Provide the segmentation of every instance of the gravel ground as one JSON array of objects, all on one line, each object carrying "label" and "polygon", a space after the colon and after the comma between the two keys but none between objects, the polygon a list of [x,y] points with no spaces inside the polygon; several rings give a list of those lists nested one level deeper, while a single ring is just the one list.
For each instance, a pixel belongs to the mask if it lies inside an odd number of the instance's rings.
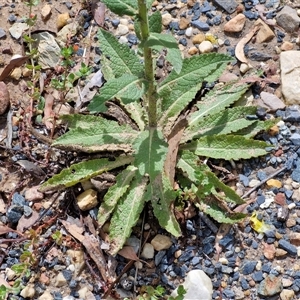
[{"label": "gravel ground", "polygon": [[[143,261],[134,264],[120,255],[115,258],[104,257],[117,269],[112,281],[119,275],[116,286],[104,281],[91,257],[91,248],[84,247],[63,229],[68,225],[84,224],[93,235],[97,230],[92,220],[97,210],[81,213],[74,201],[74,196],[81,191],[79,187],[61,194],[43,195],[36,190],[43,179],[58,171],[67,164],[81,160],[80,154],[51,150],[42,140],[31,135],[22,120],[26,115],[29,103],[24,90],[28,78],[23,66],[4,80],[10,92],[12,112],[12,150],[6,149],[7,113],[0,115],[0,233],[2,238],[0,242],[0,284],[13,286],[16,276],[11,267],[20,262],[26,246],[36,259],[31,265],[29,278],[22,277],[24,287],[15,295],[10,295],[8,299],[94,299],[135,298],[134,288],[141,294],[144,286],[156,286],[160,284],[170,292],[182,282],[190,269],[203,270],[211,280],[213,288],[213,299],[300,299],[300,213],[300,151],[300,108],[293,97],[284,93],[286,105],[283,100],[281,51],[299,51],[299,4],[295,1],[264,0],[234,1],[175,0],[171,1],[154,1],[152,11],[160,10],[163,14],[164,32],[172,33],[176,38],[185,57],[213,51],[236,56],[235,48],[239,41],[254,29],[257,20],[264,20],[269,28],[251,39],[244,49],[248,63],[241,64],[238,60],[228,67],[220,81],[254,75],[258,69],[264,70],[264,78],[255,83],[245,98],[245,102],[262,105],[267,108],[259,110],[256,117],[262,119],[281,117],[281,121],[268,132],[258,137],[275,146],[274,150],[264,158],[229,163],[220,161],[211,161],[213,165],[224,167],[219,173],[225,179],[232,175],[233,180],[228,182],[241,196],[248,194],[246,198],[249,204],[244,209],[249,216],[245,221],[232,227],[222,226],[195,211],[190,207],[187,211],[193,216],[183,221],[184,236],[179,239],[168,237],[155,244],[154,240],[168,235],[160,229],[150,212],[146,211],[142,230],[142,220],[134,230],[129,243],[136,250],[142,242],[141,257]],[[79,20],[80,28],[70,43],[78,45],[76,61],[81,62],[88,36],[89,44],[87,58],[95,73],[99,70],[100,48],[95,36],[98,26],[92,23],[91,6],[87,3],[51,1],[41,3],[33,12],[38,15],[37,33],[46,31],[56,36],[58,15],[68,12],[72,21]],[[21,40],[12,37],[11,29],[28,11],[22,1],[2,1],[0,12],[0,62],[3,70],[14,54],[22,54],[23,44]],[[132,21],[126,17],[120,18],[106,10],[103,27],[114,33],[121,42],[135,48],[138,41],[134,33]],[[159,81],[168,71],[162,54],[157,65],[157,77]],[[52,14],[47,21],[42,21],[41,14],[46,4],[50,5]],[[32,125],[42,135],[46,136],[50,133],[36,120]],[[34,228],[28,244],[22,234],[26,228]],[[63,240],[56,239],[51,235],[60,231]],[[288,6],[290,10],[280,19],[280,15]],[[267,230],[262,230],[259,221],[264,221]],[[102,296],[112,287],[110,296]],[[53,66],[50,72],[45,70],[47,77],[54,70]],[[257,218],[250,218],[255,211]],[[294,57],[294,52],[290,52],[290,57]]]}]

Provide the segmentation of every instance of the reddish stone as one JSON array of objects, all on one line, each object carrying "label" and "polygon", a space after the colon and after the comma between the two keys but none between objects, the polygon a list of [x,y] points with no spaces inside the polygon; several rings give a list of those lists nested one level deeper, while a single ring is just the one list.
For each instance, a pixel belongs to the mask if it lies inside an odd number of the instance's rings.
[{"label": "reddish stone", "polygon": [[275,202],[278,204],[282,206],[286,205],[286,201],[285,194],[283,193],[277,193],[275,197]]}]

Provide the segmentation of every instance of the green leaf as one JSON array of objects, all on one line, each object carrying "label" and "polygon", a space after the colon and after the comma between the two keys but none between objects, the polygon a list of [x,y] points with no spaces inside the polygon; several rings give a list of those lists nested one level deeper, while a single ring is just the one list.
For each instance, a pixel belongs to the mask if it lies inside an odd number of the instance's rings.
[{"label": "green leaf", "polygon": [[181,147],[181,149],[194,151],[198,155],[208,157],[217,158],[228,160],[235,159],[233,160],[243,159],[247,159],[267,154],[266,147],[270,147],[270,145],[264,142],[255,140],[250,140],[241,136],[227,135],[219,135],[217,136],[205,136],[199,139],[194,142],[189,143]]},{"label": "green leaf", "polygon": [[6,299],[7,289],[3,284],[0,286],[0,300],[5,300]]},{"label": "green leaf", "polygon": [[173,121],[187,105],[192,101],[196,94],[201,89],[203,81],[211,82],[215,81],[221,74],[225,68],[226,64],[233,60],[232,58],[223,54],[209,53],[211,54],[204,54],[200,56],[194,56],[188,59],[184,59],[181,71],[178,75],[174,70],[170,74],[160,85],[158,89],[159,96],[162,98],[162,108],[163,114],[159,121],[160,126],[165,125],[171,117]]},{"label": "green leaf", "polygon": [[12,270],[18,275],[22,274],[28,269],[28,265],[25,263],[18,263],[20,264],[16,264],[11,267]]},{"label": "green leaf", "polygon": [[203,136],[208,135],[214,135],[227,134],[235,132],[239,130],[247,127],[255,122],[255,120],[247,120],[246,116],[251,114],[255,114],[257,110],[257,107],[252,107],[239,107],[229,108],[216,114],[210,115],[198,120],[193,126],[188,126],[185,130],[182,138],[181,143]]},{"label": "green leaf", "polygon": [[139,76],[143,73],[143,68],[141,63],[138,57],[128,46],[124,44],[120,44],[116,38],[110,33],[104,30],[100,29],[98,32],[98,36],[101,43],[101,50],[105,56],[109,57],[109,68],[116,78],[121,76],[125,74],[129,74]]},{"label": "green leaf", "polygon": [[55,175],[44,183],[41,185],[40,190],[44,192],[46,191],[57,190],[73,186],[81,181],[89,179],[95,176],[108,171],[133,162],[132,157],[126,156],[121,156],[112,161],[107,158],[95,159],[74,164],[69,168],[63,170],[58,174]]},{"label": "green leaf", "polygon": [[125,194],[129,187],[132,180],[136,173],[137,168],[134,167],[130,165],[116,176],[116,183],[108,189],[108,190],[104,197],[98,212],[98,221],[99,227],[102,227],[104,224],[108,219],[110,215],[115,208],[117,204],[121,197]]},{"label": "green leaf", "polygon": [[164,140],[162,133],[158,129],[150,128],[148,130],[141,132],[134,142],[133,144],[133,148],[135,151],[135,156],[134,165],[139,169],[139,173],[143,176],[148,174],[152,183],[159,174],[163,171],[164,164],[166,156],[168,149],[168,144]]},{"label": "green leaf", "polygon": [[156,12],[149,16],[149,28],[150,32],[155,33],[161,33],[162,29],[162,17],[160,11],[156,11]]},{"label": "green leaf", "polygon": [[[203,211],[210,216],[215,220],[220,223],[234,224],[243,220],[247,215],[246,215],[242,213],[227,213],[225,212],[219,207],[215,204],[211,204],[210,206],[206,206],[206,207]],[[196,206],[199,206],[202,208],[201,204],[199,205],[196,202]]]},{"label": "green leaf", "polygon": [[108,8],[113,12],[120,16],[126,15],[133,16],[137,14],[138,12],[138,7],[137,0],[102,0],[100,1],[107,5]]},{"label": "green leaf", "polygon": [[224,110],[225,108],[229,106],[235,102],[246,92],[248,88],[248,84],[242,84],[236,83],[238,84],[229,84],[225,86],[218,89],[214,89],[205,96],[203,100],[202,100],[197,103],[198,111],[190,115],[188,119],[189,125],[191,127],[196,126],[196,124],[205,116],[217,113]]},{"label": "green leaf", "polygon": [[260,132],[269,130],[272,126],[276,125],[281,119],[279,118],[275,118],[277,119],[273,119],[261,121],[256,121],[252,124],[246,128],[240,130],[236,132],[235,131],[235,135],[241,135],[245,137],[246,138],[250,138],[254,137]]},{"label": "green leaf", "polygon": [[166,48],[167,50],[166,60],[168,60],[173,66],[175,73],[179,73],[182,67],[182,59],[180,50],[179,50],[177,42],[175,38],[170,34],[162,34],[154,32],[151,32],[149,37],[146,42],[145,41],[144,47],[149,47],[155,50],[160,51]]},{"label": "green leaf", "polygon": [[152,186],[152,195],[151,202],[154,212],[155,217],[157,218],[161,227],[165,229],[175,237],[179,237],[181,234],[181,230],[179,225],[176,219],[173,211],[171,207],[171,203],[177,198],[177,194],[172,187],[167,176],[163,172],[157,176]]},{"label": "green leaf", "polygon": [[199,186],[201,178],[199,178],[199,171],[211,170],[209,168],[209,167],[203,164],[200,164],[200,160],[198,156],[192,152],[190,151],[186,150],[182,151],[177,163],[177,167],[181,169],[185,175],[187,177],[194,183]]},{"label": "green leaf", "polygon": [[104,120],[105,123],[106,119],[103,119],[101,117],[97,116],[80,114],[66,114],[59,117],[64,121],[67,122],[69,130],[75,129],[79,127],[83,129],[87,129],[92,128],[98,124],[100,121],[100,123]]},{"label": "green leaf", "polygon": [[[71,130],[55,140],[52,146],[68,150],[88,152],[93,152],[119,150],[130,151],[130,147],[129,145],[138,134],[138,132],[134,130],[128,125],[119,125],[117,122],[98,117],[92,118],[86,116],[84,117],[77,117],[75,114],[72,122]],[[71,121],[72,117],[66,117]],[[86,124],[82,124],[86,121]]]},{"label": "green leaf", "polygon": [[152,6],[152,2],[153,4],[154,0],[146,0],[147,2],[146,1],[148,11]]},{"label": "green leaf", "polygon": [[127,194],[123,196],[113,215],[111,219],[110,226],[110,237],[111,247],[109,251],[110,255],[114,255],[122,248],[127,238],[131,235],[132,227],[137,223],[140,214],[143,209],[144,205],[144,194],[146,190],[148,179],[149,178],[145,177],[137,176],[131,183]]},{"label": "green leaf", "polygon": [[145,129],[148,118],[147,113],[145,109],[141,104],[140,102],[132,102],[124,105],[126,111],[131,118],[136,124],[140,130],[141,131],[143,131]]},{"label": "green leaf", "polygon": [[[213,188],[214,189],[210,192],[215,195],[219,199],[225,200],[227,202],[231,202],[237,204],[242,204],[246,202],[241,198],[241,197],[236,194],[234,190],[233,190],[222,182],[219,179],[214,173],[209,170],[206,170],[203,172],[210,184]],[[221,195],[221,194],[217,192],[217,189],[225,193],[225,197]],[[202,186],[200,186],[199,190],[197,194],[197,195],[201,195],[202,191],[201,192]]]},{"label": "green leaf", "polygon": [[116,98],[120,98],[124,103],[129,103],[138,100],[143,94],[143,90],[141,87],[142,83],[142,79],[141,79],[136,76],[128,74],[124,74],[123,76],[113,79],[109,81],[101,88],[100,95],[96,95],[92,100],[88,107],[92,114],[93,113],[98,112],[102,112],[107,109],[104,105],[106,101]]}]

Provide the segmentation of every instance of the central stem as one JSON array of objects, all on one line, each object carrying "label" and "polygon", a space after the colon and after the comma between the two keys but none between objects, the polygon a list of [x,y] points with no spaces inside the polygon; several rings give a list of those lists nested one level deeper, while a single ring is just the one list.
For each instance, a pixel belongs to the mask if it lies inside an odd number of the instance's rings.
[{"label": "central stem", "polygon": [[[156,87],[154,78],[154,74],[153,61],[152,52],[151,48],[147,47],[148,46],[143,46],[144,58],[145,72],[145,76],[147,83],[146,102],[148,105],[148,109],[149,127],[157,127],[157,98]],[[150,33],[148,20],[146,0],[138,0],[139,16],[140,25],[141,29],[142,44],[146,42],[148,38]]]}]

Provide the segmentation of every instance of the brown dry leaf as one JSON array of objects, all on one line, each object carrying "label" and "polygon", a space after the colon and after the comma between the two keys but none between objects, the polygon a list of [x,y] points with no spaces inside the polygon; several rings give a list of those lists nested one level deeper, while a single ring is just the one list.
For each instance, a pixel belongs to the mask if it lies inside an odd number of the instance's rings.
[{"label": "brown dry leaf", "polygon": [[9,64],[5,67],[0,76],[0,81],[4,80],[5,78],[9,76],[12,71],[17,67],[19,67],[22,65],[28,60],[28,56],[14,55]]},{"label": "brown dry leaf", "polygon": [[272,260],[274,259],[276,250],[274,244],[270,244],[263,242],[262,242],[264,249],[264,255],[267,259]]},{"label": "brown dry leaf", "polygon": [[94,1],[92,5],[92,11],[94,18],[95,22],[101,27],[105,26],[104,25],[105,19],[105,12],[106,8],[105,4],[101,3],[97,1],[97,2]]},{"label": "brown dry leaf", "polygon": [[0,235],[1,235],[11,232],[15,232],[22,236],[22,233],[19,232],[6,226],[2,225],[1,227],[0,225]]},{"label": "brown dry leaf", "polygon": [[28,228],[34,224],[39,218],[39,213],[35,211],[33,211],[31,216],[29,218],[23,215],[22,216],[19,221],[17,226],[17,230],[21,232],[24,232],[24,229]]},{"label": "brown dry leaf", "polygon": [[0,115],[4,114],[8,107],[10,103],[10,97],[7,86],[4,82],[0,81]]},{"label": "brown dry leaf", "polygon": [[87,226],[90,232],[95,236],[97,235],[97,232],[93,223],[93,220],[89,214],[87,217],[84,217],[84,222],[85,226]]},{"label": "brown dry leaf", "polygon": [[83,231],[82,227],[80,227],[76,224],[75,223],[71,224],[70,222],[63,220],[61,220],[62,223],[66,230],[75,238],[81,242],[83,241],[84,237],[81,233],[83,232]]},{"label": "brown dry leaf", "polygon": [[45,99],[44,116],[43,121],[47,129],[53,129],[53,119],[55,114],[53,110],[54,98],[52,94],[47,94],[45,95]]},{"label": "brown dry leaf", "polygon": [[118,254],[127,259],[130,260],[138,261],[139,259],[134,250],[132,246],[124,246],[118,253]]},{"label": "brown dry leaf", "polygon": [[254,26],[254,28],[240,40],[236,46],[235,51],[235,55],[238,60],[244,63],[248,64],[248,61],[246,57],[245,58],[244,47],[251,39],[259,29],[261,27],[258,25],[256,26]]},{"label": "brown dry leaf", "polygon": [[97,266],[99,270],[104,281],[107,282],[107,264],[102,251],[100,245],[99,241],[92,235],[86,235],[82,241],[83,246],[85,247],[90,256],[93,260]]},{"label": "brown dry leaf", "polygon": [[187,121],[186,119],[182,119],[178,122],[177,122],[169,136],[168,142],[169,148],[168,146],[168,151],[165,162],[164,167],[165,172],[169,179],[172,186],[174,185],[175,169],[177,163],[177,159],[178,147],[183,134],[184,130],[187,125]]}]

